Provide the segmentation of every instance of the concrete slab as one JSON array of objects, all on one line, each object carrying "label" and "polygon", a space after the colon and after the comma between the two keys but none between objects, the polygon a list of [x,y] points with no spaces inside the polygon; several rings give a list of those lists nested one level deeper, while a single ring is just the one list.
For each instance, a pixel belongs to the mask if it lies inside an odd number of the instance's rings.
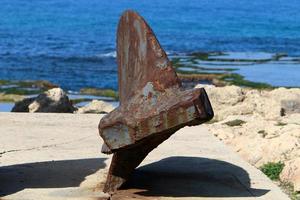
[{"label": "concrete slab", "polygon": [[[0,113],[0,132],[1,136],[0,149],[0,199],[31,199],[99,199],[105,199],[105,195],[101,192],[110,161],[110,157],[100,153],[101,141],[98,135],[97,128],[100,116],[93,114],[76,115],[72,114],[42,114]],[[285,200],[289,198],[265,176],[258,170],[244,161],[240,157],[219,141],[202,126],[184,128],[179,131],[150,154],[134,174],[128,184],[111,199],[153,199],[166,200],[175,199],[198,200],[215,200],[219,199],[234,200],[260,199],[265,200]]]}]

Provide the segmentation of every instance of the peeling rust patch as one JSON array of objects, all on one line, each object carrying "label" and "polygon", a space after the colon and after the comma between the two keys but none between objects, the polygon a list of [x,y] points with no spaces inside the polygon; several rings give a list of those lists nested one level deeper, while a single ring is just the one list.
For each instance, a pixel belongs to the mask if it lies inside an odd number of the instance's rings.
[{"label": "peeling rust patch", "polygon": [[151,29],[141,16],[132,11],[126,11],[121,17],[118,27],[117,36],[117,55],[119,78],[119,84],[120,106],[116,109],[101,119],[99,126],[99,132],[105,143],[102,149],[103,153],[114,153],[104,189],[104,191],[112,194],[127,180],[133,171],[151,151],[182,127],[186,126],[197,125],[209,120],[213,117],[213,111],[205,91],[203,88],[184,91],[181,88],[181,83],[177,76],[168,59],[166,54],[160,45]]},{"label": "peeling rust patch", "polygon": [[167,64],[168,64],[167,60],[158,60],[156,63],[156,67],[161,68],[159,69],[163,69],[167,68]]},{"label": "peeling rust patch", "polygon": [[122,124],[115,124],[114,126],[110,127],[107,128],[103,130],[104,141],[106,141],[106,144],[110,144],[104,148],[108,147],[110,149],[117,149],[127,145],[129,145],[133,142],[129,134],[129,128],[126,126]]},{"label": "peeling rust patch", "polygon": [[154,87],[152,82],[148,82],[142,90],[142,91],[144,98],[149,98],[147,97],[152,96],[152,94],[155,94]]},{"label": "peeling rust patch", "polygon": [[138,35],[139,43],[139,52],[138,50],[139,59],[141,59],[141,60],[145,58],[147,51],[147,40],[145,40],[144,36],[144,32],[140,20],[136,19],[135,21],[134,19],[134,26]]}]

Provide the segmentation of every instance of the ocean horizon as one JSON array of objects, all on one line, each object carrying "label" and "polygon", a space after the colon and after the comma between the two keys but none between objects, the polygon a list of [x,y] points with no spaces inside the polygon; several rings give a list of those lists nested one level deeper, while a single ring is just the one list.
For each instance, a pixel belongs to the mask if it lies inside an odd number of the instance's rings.
[{"label": "ocean horizon", "polygon": [[[219,0],[211,1],[207,0],[199,1],[195,0],[185,1],[176,0],[152,1],[144,0],[137,2],[127,0],[123,1],[93,0],[86,1],[82,0],[33,0],[29,1],[21,0],[2,0],[0,10],[0,80],[48,80],[68,91],[77,91],[85,87],[108,88],[117,90],[117,71],[115,45],[117,23],[122,12],[128,9],[134,10],[141,14],[151,26],[162,46],[167,52],[170,57],[184,56],[197,52],[222,52],[223,56],[218,62],[198,62],[199,66],[210,69],[232,67],[236,69],[236,73],[243,75],[247,80],[267,83],[275,86],[300,87],[300,22],[299,1],[266,0],[262,1],[231,0],[225,1]],[[250,63],[235,63],[229,61],[233,59],[248,59]],[[268,62],[251,62],[251,60],[268,59]],[[285,55],[278,60],[271,59],[278,55]]]}]

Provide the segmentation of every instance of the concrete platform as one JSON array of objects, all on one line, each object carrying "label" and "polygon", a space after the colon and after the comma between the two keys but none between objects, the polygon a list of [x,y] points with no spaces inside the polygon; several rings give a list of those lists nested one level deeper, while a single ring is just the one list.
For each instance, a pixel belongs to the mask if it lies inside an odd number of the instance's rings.
[{"label": "concrete platform", "polygon": [[[59,199],[104,199],[105,195],[101,192],[111,157],[99,153],[102,141],[98,135],[97,128],[100,116],[92,114],[87,115],[63,114],[28,114],[0,113],[0,199],[22,199],[26,200]],[[201,126],[196,127],[189,127],[182,129],[151,153],[134,174],[128,184],[111,199],[126,200],[135,199],[153,199],[166,200],[174,199],[197,200],[246,200],[250,199],[277,200],[285,200],[289,199],[285,194],[258,170],[244,161]]]}]

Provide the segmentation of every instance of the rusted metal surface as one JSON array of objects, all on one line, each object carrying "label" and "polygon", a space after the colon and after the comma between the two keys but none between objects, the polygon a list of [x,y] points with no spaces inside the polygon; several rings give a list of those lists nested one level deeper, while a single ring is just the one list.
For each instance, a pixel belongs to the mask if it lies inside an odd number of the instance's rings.
[{"label": "rusted metal surface", "polygon": [[161,47],[154,34],[143,18],[133,11],[126,11],[121,17],[118,27],[117,36],[117,53],[119,80],[119,86],[120,106],[110,113],[101,119],[99,126],[100,135],[104,141],[102,152],[107,153],[113,153],[113,157],[106,183],[104,190],[106,192],[112,193],[120,187],[129,177],[132,172],[150,152],[179,129],[187,125],[197,125],[209,120],[213,117],[213,111],[208,98],[204,89],[194,89],[184,91],[181,87],[181,83],[165,52]]}]

